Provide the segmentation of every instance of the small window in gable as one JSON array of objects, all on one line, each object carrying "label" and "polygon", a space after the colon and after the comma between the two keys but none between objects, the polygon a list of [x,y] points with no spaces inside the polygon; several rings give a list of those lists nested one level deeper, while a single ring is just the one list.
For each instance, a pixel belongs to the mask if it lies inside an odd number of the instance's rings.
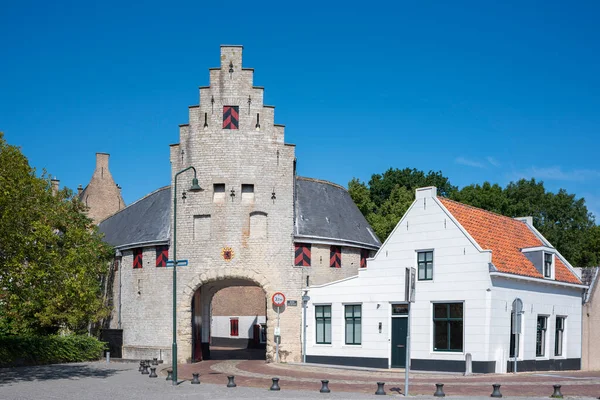
[{"label": "small window in gable", "polygon": [[246,203],[249,202],[253,202],[254,200],[254,185],[252,184],[242,184],[242,202]]},{"label": "small window in gable", "polygon": [[223,183],[215,183],[217,184],[213,184],[213,202],[224,202],[225,198],[225,184]]},{"label": "small window in gable", "polygon": [[133,249],[133,268],[136,269],[141,269],[143,266],[143,249],[141,248],[137,248]]},{"label": "small window in gable", "polygon": [[169,247],[165,245],[166,246],[157,246],[156,249],[156,267],[166,267],[166,266],[168,259],[168,253]]},{"label": "small window in gable", "polygon": [[297,243],[295,245],[295,266],[305,266],[307,267],[311,265],[311,244]]},{"label": "small window in gable", "polygon": [[553,258],[553,254],[549,253],[544,253],[544,277],[547,278],[551,278],[552,276]]},{"label": "small window in gable", "polygon": [[223,106],[223,129],[235,130],[239,129],[239,106]]},{"label": "small window in gable", "polygon": [[330,246],[330,267],[333,268],[341,268],[341,246]]}]

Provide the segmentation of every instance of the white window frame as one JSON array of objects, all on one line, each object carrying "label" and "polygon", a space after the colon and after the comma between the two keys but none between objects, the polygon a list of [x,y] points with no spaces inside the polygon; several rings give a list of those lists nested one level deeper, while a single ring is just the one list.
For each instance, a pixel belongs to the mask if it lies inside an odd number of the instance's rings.
[{"label": "white window frame", "polygon": [[[416,278],[418,282],[434,282],[435,278],[435,262],[436,258],[434,249],[432,248],[430,249],[421,249],[415,250],[415,258],[416,274]],[[432,255],[432,264],[431,279],[420,279],[419,276],[419,258],[418,260],[419,253],[426,253],[431,251]]]},{"label": "white window frame", "polygon": [[[535,330],[536,334],[535,339],[535,359],[542,360],[549,359],[548,345],[549,345],[549,329],[548,323],[551,315],[543,314],[537,314],[536,316],[535,325],[536,329]],[[541,316],[546,319],[546,324],[544,336],[543,351],[543,355],[537,355],[537,333],[538,331],[537,326],[538,320]]]},{"label": "white window frame", "polygon": [[[334,314],[333,309],[333,305],[330,303],[322,303],[320,304],[313,304],[313,315],[315,323],[315,331],[313,337],[313,345],[323,347],[332,347],[334,339],[333,338],[333,316]],[[331,343],[317,343],[317,328],[316,307],[322,307],[324,306],[329,306],[331,310],[330,325],[330,337]]]},{"label": "white window frame", "polygon": [[[357,348],[362,347],[363,343],[364,331],[363,327],[364,325],[364,308],[362,303],[342,303],[342,324],[343,328],[342,335],[342,347],[353,348]],[[345,310],[346,306],[360,306],[360,310],[361,314],[360,319],[361,323],[360,328],[360,332],[361,340],[359,344],[346,344],[346,312]]]},{"label": "white window frame", "polygon": [[[544,279],[555,279],[555,256],[553,253],[547,252],[543,252],[542,273]],[[549,276],[546,276],[546,255],[550,255],[551,259],[550,272]]]}]

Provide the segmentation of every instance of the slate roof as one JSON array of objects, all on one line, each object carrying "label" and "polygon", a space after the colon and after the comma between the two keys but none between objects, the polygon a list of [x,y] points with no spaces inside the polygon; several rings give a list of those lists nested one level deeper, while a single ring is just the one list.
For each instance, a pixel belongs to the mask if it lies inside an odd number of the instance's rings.
[{"label": "slate roof", "polygon": [[[441,202],[463,227],[483,249],[492,250],[492,262],[498,271],[537,278],[544,278],[529,259],[521,252],[523,248],[547,246],[529,227],[526,223],[518,220],[454,201],[441,197],[437,197]],[[555,258],[555,280],[564,282],[581,284],[580,280],[563,262],[557,254]]]},{"label": "slate roof", "polygon": [[153,192],[102,221],[99,225],[99,230],[105,235],[104,240],[111,245],[117,247],[150,242],[169,241],[170,219],[170,187],[166,186]]},{"label": "slate roof", "polygon": [[[346,189],[341,186],[326,181],[302,177],[296,177],[295,235],[327,239],[334,239],[363,244],[376,248],[382,246],[366,220],[353,201]],[[295,240],[300,241],[301,237]]]}]

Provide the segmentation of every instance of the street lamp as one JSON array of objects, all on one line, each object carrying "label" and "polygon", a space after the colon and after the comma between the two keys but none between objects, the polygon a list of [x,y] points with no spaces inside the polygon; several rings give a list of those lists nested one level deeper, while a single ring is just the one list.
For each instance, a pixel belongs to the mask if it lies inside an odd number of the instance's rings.
[{"label": "street lamp", "polygon": [[198,183],[196,170],[192,165],[176,173],[174,177],[174,181],[173,202],[174,206],[173,211],[174,218],[173,229],[173,316],[173,332],[172,355],[172,379],[173,385],[177,385],[177,344],[176,313],[176,276],[177,267],[176,244],[177,220],[177,179],[179,175],[191,169],[194,173],[194,177],[192,180],[192,184],[189,190],[191,192],[199,192],[203,190]]}]

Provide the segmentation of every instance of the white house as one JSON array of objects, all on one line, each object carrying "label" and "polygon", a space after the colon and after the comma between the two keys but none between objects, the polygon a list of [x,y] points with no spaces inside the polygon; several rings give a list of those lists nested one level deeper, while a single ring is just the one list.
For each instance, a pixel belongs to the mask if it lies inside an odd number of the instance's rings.
[{"label": "white house", "polygon": [[[509,218],[437,196],[436,188],[429,187],[416,190],[416,199],[379,251],[356,276],[328,284],[308,287],[306,351],[307,362],[388,368],[405,366],[408,317],[407,288],[407,273],[412,267],[416,276],[414,302],[410,304],[410,360],[412,370],[465,371],[465,359],[470,355],[473,373],[512,372],[515,350],[517,354],[518,371],[580,369],[581,359],[581,336],[582,294],[585,288],[569,263],[533,226],[530,218]],[[513,303],[517,298],[522,301],[521,328],[517,347],[511,328]]]}]

